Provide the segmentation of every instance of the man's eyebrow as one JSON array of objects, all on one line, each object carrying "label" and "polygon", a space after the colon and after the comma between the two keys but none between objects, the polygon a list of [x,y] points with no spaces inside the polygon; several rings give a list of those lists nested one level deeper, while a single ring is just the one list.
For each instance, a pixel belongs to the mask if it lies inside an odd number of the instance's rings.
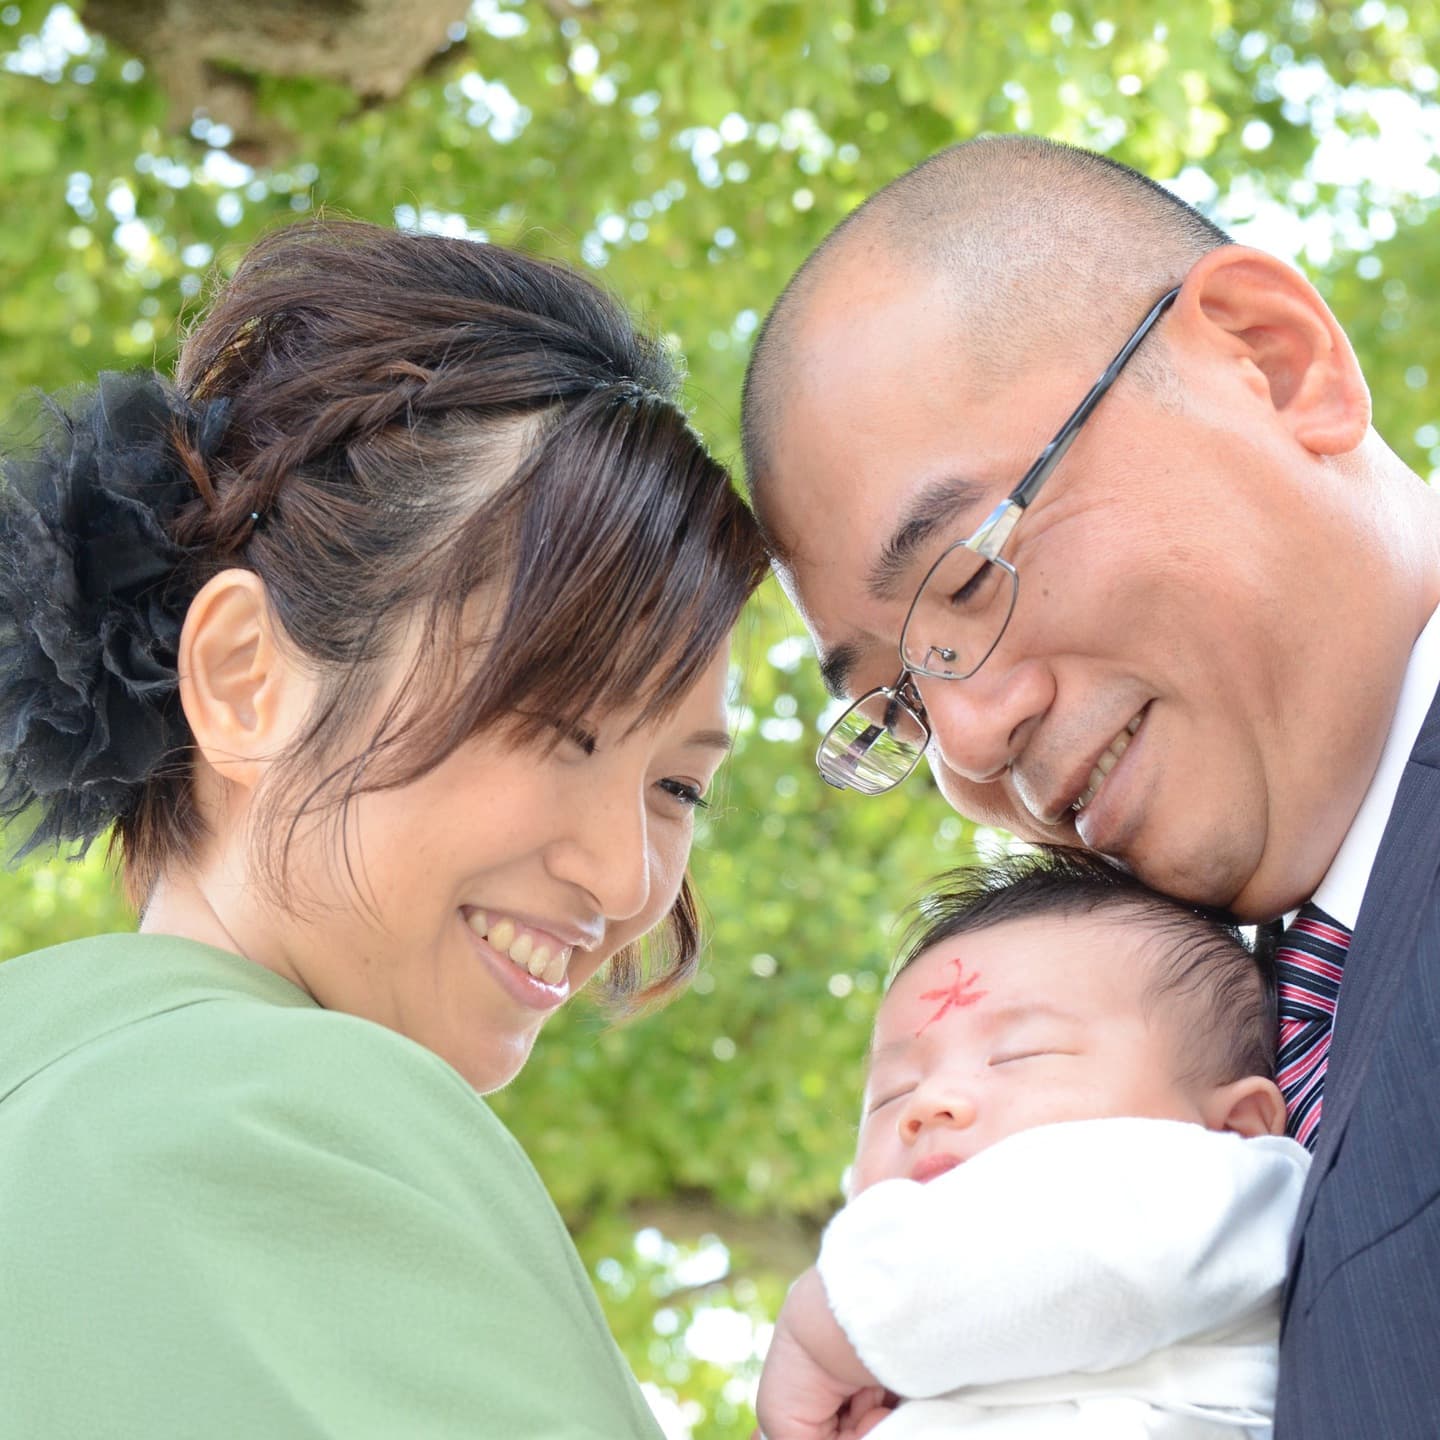
[{"label": "man's eyebrow", "polygon": [[915,495],[869,570],[866,579],[867,592],[877,601],[887,602],[895,599],[919,549],[939,530],[952,524],[961,512],[971,508],[984,498],[986,487],[962,477],[946,477],[928,484]]},{"label": "man's eyebrow", "polygon": [[[917,552],[936,531],[953,524],[957,515],[984,498],[985,488],[975,481],[953,476],[942,478],[924,487],[912,501],[871,566],[865,582],[869,594],[880,603],[895,599]],[[849,678],[862,653],[859,643],[845,642],[819,654],[820,675],[827,690],[835,699],[848,698]]]}]

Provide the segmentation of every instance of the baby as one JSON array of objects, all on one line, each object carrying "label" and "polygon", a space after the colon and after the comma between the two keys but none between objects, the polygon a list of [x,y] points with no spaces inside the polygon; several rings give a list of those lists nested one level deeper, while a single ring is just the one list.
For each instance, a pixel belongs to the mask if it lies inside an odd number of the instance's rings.
[{"label": "baby", "polygon": [[905,1440],[953,1436],[1235,1439],[1270,1436],[1281,1294],[1289,1236],[1310,1157],[1283,1134],[1284,1102],[1274,1080],[1276,1023],[1272,980],[1235,931],[1074,852],[1037,852],[986,870],[957,871],[921,908],[876,1021],[849,1204],[826,1229],[818,1264],[795,1282],[778,1319],[756,1407],[766,1440]]}]

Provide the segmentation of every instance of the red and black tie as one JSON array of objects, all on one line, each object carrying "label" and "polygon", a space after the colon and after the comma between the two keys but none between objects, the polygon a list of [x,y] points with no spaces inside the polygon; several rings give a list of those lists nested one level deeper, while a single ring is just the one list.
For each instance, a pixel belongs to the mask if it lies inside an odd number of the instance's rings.
[{"label": "red and black tie", "polygon": [[1324,1078],[1344,961],[1352,933],[1312,904],[1305,904],[1281,937],[1276,957],[1280,1032],[1277,1079],[1287,1104],[1286,1133],[1313,1152],[1321,1118]]}]

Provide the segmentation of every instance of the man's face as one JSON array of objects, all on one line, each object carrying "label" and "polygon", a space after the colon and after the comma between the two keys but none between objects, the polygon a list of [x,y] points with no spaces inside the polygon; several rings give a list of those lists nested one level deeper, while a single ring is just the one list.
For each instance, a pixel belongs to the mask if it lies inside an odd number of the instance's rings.
[{"label": "man's face", "polygon": [[[965,681],[918,680],[934,734],[929,761],[944,794],[961,813],[1031,839],[1092,848],[1168,892],[1266,917],[1303,898],[1323,874],[1369,782],[1394,696],[1374,686],[1335,705],[1335,678],[1388,626],[1363,593],[1336,592],[1355,549],[1344,485],[1279,424],[1269,391],[1236,355],[1188,346],[1171,313],[1145,345],[1167,338],[1179,396],[1168,403],[1123,374],[1024,517],[1003,552],[1020,573],[1017,604],[1006,634],[981,670]],[[971,533],[1031,464],[1127,335],[1096,335],[1094,357],[1038,362],[987,390],[982,365],[968,363],[944,298],[876,267],[850,266],[811,298],[771,448],[771,472],[759,497],[767,522],[790,554],[782,578],[806,620],[835,689],[850,697],[895,680],[898,638],[915,589],[944,547]],[[871,578],[889,543],[911,518],[949,509],[883,590]]]}]

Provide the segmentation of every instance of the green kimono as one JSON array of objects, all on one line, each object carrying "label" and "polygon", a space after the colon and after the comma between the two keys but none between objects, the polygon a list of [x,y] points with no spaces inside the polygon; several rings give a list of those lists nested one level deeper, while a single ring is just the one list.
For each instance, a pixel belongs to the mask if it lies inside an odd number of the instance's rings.
[{"label": "green kimono", "polygon": [[160,936],[102,936],[0,964],[0,1440],[284,1440],[323,1436],[346,1440],[539,1440],[658,1440],[659,1432],[613,1341],[562,1222],[522,1150],[452,1067],[383,1026],[318,1008],[303,992],[256,964],[191,942]]}]

